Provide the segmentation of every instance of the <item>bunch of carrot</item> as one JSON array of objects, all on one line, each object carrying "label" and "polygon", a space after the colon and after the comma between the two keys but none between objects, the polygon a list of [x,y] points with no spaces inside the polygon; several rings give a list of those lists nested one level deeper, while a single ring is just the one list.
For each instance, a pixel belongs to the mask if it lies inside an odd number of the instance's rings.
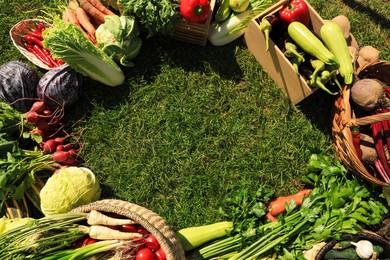
[{"label": "bunch of carrot", "polygon": [[64,64],[64,62],[59,59],[53,59],[53,58],[49,50],[45,48],[44,47],[42,42],[43,40],[42,32],[46,29],[44,25],[40,22],[35,29],[33,29],[28,33],[24,35],[23,34],[23,39],[25,46],[26,49],[33,54],[38,59],[43,63],[49,67],[52,68],[57,67]]},{"label": "bunch of carrot", "polygon": [[104,5],[98,0],[70,0],[65,10],[62,15],[63,20],[71,23],[79,28],[83,33],[92,43],[96,45],[96,41],[95,32],[98,26],[105,22],[105,15],[117,15]]}]

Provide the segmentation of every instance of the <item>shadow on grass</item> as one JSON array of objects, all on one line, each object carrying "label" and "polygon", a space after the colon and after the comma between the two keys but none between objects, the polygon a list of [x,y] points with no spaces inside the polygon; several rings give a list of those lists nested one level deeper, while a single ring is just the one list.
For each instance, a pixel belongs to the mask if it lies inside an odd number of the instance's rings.
[{"label": "shadow on grass", "polygon": [[[362,4],[354,0],[343,0],[344,4],[357,11],[370,17],[370,19],[383,28],[383,30],[390,30],[390,21],[387,17],[380,14],[368,6]],[[386,2],[389,4],[387,1],[383,1],[386,6]]]}]

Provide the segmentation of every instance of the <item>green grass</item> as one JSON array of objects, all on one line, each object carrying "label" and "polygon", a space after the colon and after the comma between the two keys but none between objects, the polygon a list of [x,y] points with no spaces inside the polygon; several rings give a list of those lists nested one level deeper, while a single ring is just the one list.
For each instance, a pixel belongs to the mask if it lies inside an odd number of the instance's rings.
[{"label": "green grass", "polygon": [[[223,47],[206,46],[202,47],[173,40],[167,37],[157,37],[144,41],[142,49],[135,61],[136,67],[125,70],[127,78],[123,86],[111,88],[86,80],[80,101],[70,110],[66,111],[68,120],[76,122],[75,130],[81,130],[80,137],[84,145],[83,154],[86,161],[85,165],[96,173],[103,186],[102,198],[114,198],[126,200],[147,207],[164,217],[174,229],[215,222],[222,219],[217,209],[224,205],[224,199],[243,186],[255,191],[260,185],[267,185],[280,195],[296,192],[302,185],[299,178],[307,172],[305,166],[311,154],[321,152],[334,156],[331,135],[331,126],[333,98],[323,92],[318,91],[296,106],[292,105],[247,49],[242,38]],[[351,20],[353,34],[361,45],[372,45],[380,49],[382,59],[389,60],[390,56],[389,25],[390,9],[382,0],[361,1],[345,0],[311,0],[311,4],[325,20],[340,14],[346,14]],[[13,46],[7,31],[18,21],[38,15],[37,10],[25,14],[21,11],[36,10],[51,1],[22,0],[4,4],[0,12],[0,26],[1,30],[0,59],[2,63],[17,59],[27,62]]]}]

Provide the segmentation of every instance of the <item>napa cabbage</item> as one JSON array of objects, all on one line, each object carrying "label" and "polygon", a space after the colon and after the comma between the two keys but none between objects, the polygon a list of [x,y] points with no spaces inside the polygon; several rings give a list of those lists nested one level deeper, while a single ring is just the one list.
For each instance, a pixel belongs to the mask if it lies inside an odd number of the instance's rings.
[{"label": "napa cabbage", "polygon": [[81,30],[74,25],[65,21],[56,16],[53,22],[53,27],[45,29],[42,34],[44,39],[43,43],[44,47],[50,50],[53,58],[58,58],[69,64],[74,70],[85,76],[87,76],[108,86],[117,86],[123,84],[125,79],[124,73],[116,62],[103,51],[97,47],[85,37]]}]

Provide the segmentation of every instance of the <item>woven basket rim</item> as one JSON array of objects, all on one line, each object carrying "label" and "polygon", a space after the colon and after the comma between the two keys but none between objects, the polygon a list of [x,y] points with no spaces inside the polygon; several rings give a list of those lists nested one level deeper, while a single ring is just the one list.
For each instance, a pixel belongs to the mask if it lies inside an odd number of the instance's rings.
[{"label": "woven basket rim", "polygon": [[41,19],[27,19],[19,22],[12,27],[9,32],[13,45],[19,50],[22,55],[35,65],[45,70],[49,70],[53,69],[45,64],[37,58],[36,59],[35,55],[28,51],[25,47],[23,42],[22,41],[21,35],[24,35],[28,30],[29,29],[25,26],[29,26],[29,28],[36,28],[37,24],[41,23],[45,25],[46,28],[52,26],[51,24]]},{"label": "woven basket rim", "polygon": [[[373,175],[362,162],[359,158],[353,143],[351,128],[357,126],[357,127],[362,126],[369,125],[373,123],[385,120],[390,120],[390,112],[355,118],[352,109],[350,102],[350,95],[351,85],[346,85],[343,89],[342,93],[337,96],[334,103],[333,109],[332,132],[333,143],[336,154],[338,158],[343,164],[343,165],[354,173],[366,180],[374,184],[381,186],[390,185],[383,180]],[[359,68],[356,73],[357,76],[361,70],[379,63],[390,63],[387,61],[380,61],[367,64]]]},{"label": "woven basket rim", "polygon": [[127,217],[140,224],[153,235],[155,236],[167,257],[167,260],[185,260],[185,253],[180,241],[175,232],[167,223],[163,218],[154,212],[139,205],[126,201],[115,199],[105,199],[97,201],[84,205],[80,206],[72,210],[72,212],[88,212],[92,210],[98,210],[98,211],[114,213]]}]

